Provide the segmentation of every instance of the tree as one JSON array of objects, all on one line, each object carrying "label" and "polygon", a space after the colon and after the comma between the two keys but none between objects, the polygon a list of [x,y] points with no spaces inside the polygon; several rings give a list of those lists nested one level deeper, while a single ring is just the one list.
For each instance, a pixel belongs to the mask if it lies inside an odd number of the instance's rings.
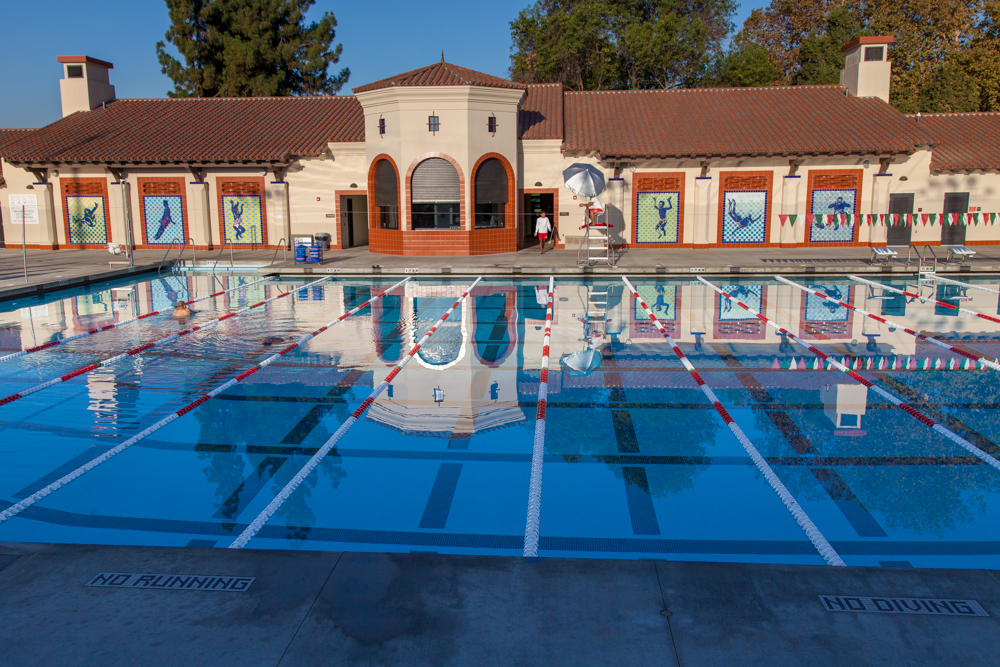
[{"label": "tree", "polygon": [[846,44],[863,33],[859,22],[851,9],[845,5],[838,5],[832,9],[825,18],[823,31],[813,29],[799,46],[797,57],[797,70],[791,79],[795,85],[818,85],[839,83],[840,71],[845,67],[845,56],[841,49]]},{"label": "tree", "polygon": [[773,85],[780,78],[780,72],[771,60],[768,51],[758,44],[751,41],[742,35],[738,35],[724,55],[713,64],[713,71],[707,81],[708,85],[728,87],[745,87]]},{"label": "tree", "polygon": [[166,0],[172,25],[165,36],[183,59],[183,63],[168,52],[165,42],[157,43],[157,53],[163,71],[174,83],[174,90],[168,93],[172,97],[271,96],[335,94],[347,83],[350,73],[347,67],[331,77],[328,68],[339,61],[343,46],[332,47],[337,23],[333,14],[326,11],[318,22],[305,23],[305,13],[316,0]]},{"label": "tree", "polygon": [[521,12],[511,24],[512,48],[510,76],[519,82],[558,82],[576,90],[669,88],[693,85],[704,77],[711,60],[732,28],[731,18],[736,8],[733,0],[537,0],[536,4]]},{"label": "tree", "polygon": [[742,28],[744,38],[766,49],[772,62],[779,70],[779,83],[790,84],[797,70],[799,48],[804,39],[818,26],[824,24],[824,19],[835,5],[839,4],[838,0],[773,0],[767,8],[753,10]]}]

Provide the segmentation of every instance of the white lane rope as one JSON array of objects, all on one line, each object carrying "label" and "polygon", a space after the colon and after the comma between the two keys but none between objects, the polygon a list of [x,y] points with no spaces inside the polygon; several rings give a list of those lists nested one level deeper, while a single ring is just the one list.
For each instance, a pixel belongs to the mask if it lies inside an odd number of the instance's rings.
[{"label": "white lane rope", "polygon": [[478,277],[408,353],[403,359],[371,393],[340,427],[309,460],[278,494],[243,531],[228,548],[233,549],[240,549],[245,547],[271,517],[309,475],[323,458],[327,456],[341,438],[365,412],[398,374],[416,354],[437,329],[465,299],[482,277]]},{"label": "white lane rope", "polygon": [[544,461],[547,397],[549,364],[550,340],[553,311],[554,277],[550,277],[547,295],[545,324],[543,340],[541,368],[531,469],[523,557],[530,561],[538,561],[542,476],[542,470]]},{"label": "white lane rope", "polygon": [[1000,364],[975,353],[965,351],[911,329],[905,326],[891,321],[809,287],[796,283],[781,276],[773,276],[776,280],[838,305],[857,312],[885,325],[899,329],[919,339],[930,343],[964,357],[973,360],[990,369],[1000,371]]},{"label": "white lane rope", "polygon": [[815,548],[829,566],[846,566],[846,564],[800,505],[742,430],[736,423],[709,386],[705,382],[693,365],[687,358],[659,320],[644,301],[630,281],[625,277],[621,277],[681,362],[743,447]]},{"label": "white lane rope", "polygon": [[[0,399],[0,407],[25,397],[92,371],[100,368],[109,366],[127,357],[136,355],[153,348],[166,344],[184,336],[210,327],[228,319],[239,316],[251,310],[286,296],[292,292],[285,292],[209,321],[203,324],[194,326],[180,332],[143,345],[123,353],[89,365]],[[303,289],[330,279],[330,275],[294,289]]]},{"label": "white lane rope", "polygon": [[[0,357],[0,363],[25,355],[49,349],[58,345],[130,324],[165,312],[163,311],[153,311],[148,313],[140,315],[112,324],[91,329],[87,331],[66,337],[44,344],[9,354]],[[207,299],[219,296],[227,292],[249,287],[272,278],[265,277],[252,282],[240,285],[196,299],[185,301],[184,305],[191,305]]]},{"label": "white lane rope", "polygon": [[757,311],[703,278],[699,277],[699,280],[778,331],[781,335],[786,335],[797,344],[807,349],[825,362],[881,396],[898,408],[902,410],[996,469],[1000,471],[1000,462],[971,443],[905,402],[849,369],[843,364],[809,344]]},{"label": "white lane rope", "polygon": [[931,274],[928,276],[938,281],[963,287],[977,290],[996,295],[1000,295],[1000,290],[997,290],[979,285],[968,283],[966,283],[948,278],[942,277],[936,274]]},{"label": "white lane rope", "polygon": [[896,288],[891,286],[850,275],[847,277],[854,281],[874,287],[876,287],[913,298],[918,299],[923,303],[931,303],[967,314],[999,324],[1000,324],[1000,318],[984,314],[952,304]]},{"label": "white lane rope", "polygon": [[[0,523],[15,516],[38,501],[116,455],[219,394],[269,365],[281,357],[345,319],[409,280],[406,278],[360,305],[280,351],[172,413],[139,433],[46,486],[0,513]],[[294,290],[281,295],[292,294]]]}]

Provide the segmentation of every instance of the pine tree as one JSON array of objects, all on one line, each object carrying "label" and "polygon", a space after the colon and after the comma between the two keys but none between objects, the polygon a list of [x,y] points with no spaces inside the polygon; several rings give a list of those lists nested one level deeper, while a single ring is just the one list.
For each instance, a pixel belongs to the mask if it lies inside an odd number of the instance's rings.
[{"label": "pine tree", "polygon": [[335,94],[346,84],[350,74],[346,67],[332,77],[327,70],[339,61],[343,45],[332,47],[337,23],[333,14],[326,11],[318,22],[305,23],[305,13],[316,0],[166,0],[171,23],[165,37],[176,49],[183,62],[169,53],[164,42],[157,43],[157,51],[162,70],[174,83],[174,89],[168,93],[171,97],[272,96]]}]

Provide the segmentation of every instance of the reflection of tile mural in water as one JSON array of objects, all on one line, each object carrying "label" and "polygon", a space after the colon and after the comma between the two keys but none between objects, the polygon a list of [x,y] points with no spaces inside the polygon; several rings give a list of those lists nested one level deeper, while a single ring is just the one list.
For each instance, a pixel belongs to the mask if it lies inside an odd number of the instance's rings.
[{"label": "reflection of tile mural in water", "polygon": [[[804,320],[808,322],[820,322],[847,321],[849,313],[848,309],[818,297],[812,294],[807,294]],[[847,302],[850,297],[850,290],[849,286],[825,285],[809,285],[809,287],[830,297]]]},{"label": "reflection of tile mural in water", "polygon": [[723,194],[724,216],[722,243],[746,243],[761,244],[765,243],[767,201],[768,193],[764,191],[728,191]]},{"label": "reflection of tile mural in water", "polygon": [[175,240],[184,241],[183,211],[182,200],[180,195],[160,196],[147,196],[143,197],[145,231],[146,245],[168,244]]},{"label": "reflection of tile mural in water", "polygon": [[[658,285],[654,286],[641,286],[636,288],[642,299],[659,320],[667,322],[676,320],[677,286],[669,286]],[[648,316],[636,298],[634,305],[634,320],[644,322],[650,321]]]},{"label": "reflection of tile mural in water", "polygon": [[104,244],[108,242],[106,224],[104,196],[67,196],[66,198],[69,221],[70,243],[75,244]]},{"label": "reflection of tile mural in water", "polygon": [[734,301],[718,294],[718,320],[721,322],[755,320],[757,319],[754,315],[740,307],[735,301],[740,301],[755,310],[762,311],[762,297],[763,287],[759,285],[721,285],[720,288],[732,296]]},{"label": "reflection of tile mural in water", "polygon": [[[856,213],[857,189],[832,189],[830,190],[812,190],[811,213],[814,215],[852,215]],[[852,242],[854,238],[854,227],[853,220],[842,224],[839,219],[831,223],[826,218],[822,222],[816,221],[810,226],[809,235],[809,242]]]},{"label": "reflection of tile mural in water", "polygon": [[186,301],[190,298],[187,292],[185,279],[175,276],[165,277],[150,282],[150,292],[152,303],[152,310],[157,311],[163,311],[174,307],[177,302],[182,300]]},{"label": "reflection of tile mural in water", "polygon": [[679,208],[680,192],[638,192],[637,200],[636,243],[677,243],[679,239]]},{"label": "reflection of tile mural in water", "polygon": [[226,241],[239,244],[262,244],[262,230],[261,199],[260,195],[224,195],[222,199],[224,211],[224,224]]}]

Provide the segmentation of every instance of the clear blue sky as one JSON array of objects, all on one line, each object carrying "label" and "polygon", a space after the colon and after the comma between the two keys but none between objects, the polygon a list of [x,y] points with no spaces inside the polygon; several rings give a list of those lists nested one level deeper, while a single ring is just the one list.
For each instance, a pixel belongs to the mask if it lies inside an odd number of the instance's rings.
[{"label": "clear blue sky", "polygon": [[[114,63],[111,78],[119,98],[164,97],[172,82],[161,73],[154,48],[169,26],[166,5],[160,0],[136,0],[111,2],[106,0],[50,0],[44,3],[4,2],[4,31],[0,43],[0,127],[39,127],[60,118],[58,81],[62,75],[57,55],[87,55]],[[345,2],[318,0],[312,11],[317,18],[325,11],[333,11],[338,21],[337,40],[345,48],[338,68],[348,66],[353,74],[344,90],[438,61],[443,50],[448,62],[504,77],[509,65],[510,21],[533,0],[499,0],[489,3],[449,0],[432,3],[396,0]],[[745,0],[735,21],[739,26],[753,7],[766,5],[768,0]]]}]

